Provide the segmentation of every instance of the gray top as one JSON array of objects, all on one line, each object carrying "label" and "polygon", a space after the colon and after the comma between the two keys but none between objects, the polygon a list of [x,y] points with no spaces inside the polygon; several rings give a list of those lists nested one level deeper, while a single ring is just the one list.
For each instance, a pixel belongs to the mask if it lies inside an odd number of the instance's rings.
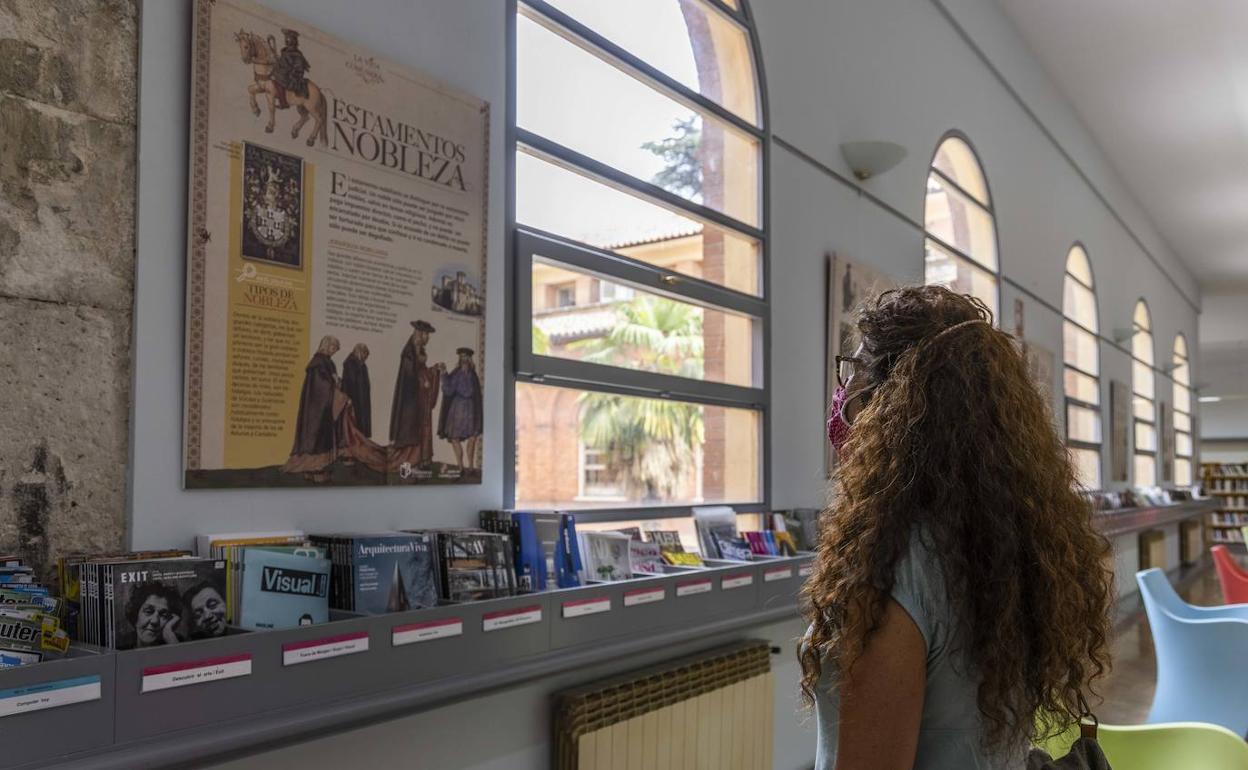
[{"label": "gray top", "polygon": [[[914,770],[1014,770],[1021,767],[1023,751],[1013,760],[989,755],[980,747],[982,724],[977,705],[977,681],[968,674],[971,668],[965,656],[953,643],[953,611],[947,599],[943,576],[936,553],[917,535],[911,537],[909,552],[898,561],[891,596],[911,617],[924,638],[926,649],[926,686]],[[818,732],[816,770],[834,770],[838,737],[839,697],[831,667],[826,665],[815,695]]]}]

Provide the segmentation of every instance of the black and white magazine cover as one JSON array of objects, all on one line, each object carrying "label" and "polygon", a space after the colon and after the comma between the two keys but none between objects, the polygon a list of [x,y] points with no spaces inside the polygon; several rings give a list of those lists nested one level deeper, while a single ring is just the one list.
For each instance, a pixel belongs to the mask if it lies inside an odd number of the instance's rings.
[{"label": "black and white magazine cover", "polygon": [[120,650],[171,644],[189,640],[223,636],[227,633],[225,574],[224,560],[201,558],[174,558],[111,563],[109,572],[112,608],[112,646]]}]

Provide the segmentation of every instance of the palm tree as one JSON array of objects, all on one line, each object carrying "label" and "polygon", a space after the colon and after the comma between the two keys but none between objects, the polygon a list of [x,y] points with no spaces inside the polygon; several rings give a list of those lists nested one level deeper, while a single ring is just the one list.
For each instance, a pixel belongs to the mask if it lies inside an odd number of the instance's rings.
[{"label": "palm tree", "polygon": [[[586,445],[601,449],[630,497],[651,501],[669,499],[679,494],[679,485],[687,470],[694,465],[704,438],[703,406],[661,399],[631,397],[588,391],[581,396],[581,435]],[[569,348],[583,353],[582,361],[611,365],[622,365],[653,372],[701,379],[703,372],[702,310],[695,306],[647,294],[616,306],[617,321],[605,336],[573,342]]]}]

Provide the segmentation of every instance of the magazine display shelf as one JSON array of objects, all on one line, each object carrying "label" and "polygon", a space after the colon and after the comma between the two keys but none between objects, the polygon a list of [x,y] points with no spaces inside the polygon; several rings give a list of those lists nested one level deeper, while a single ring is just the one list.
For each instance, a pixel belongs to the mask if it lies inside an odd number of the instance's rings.
[{"label": "magazine display shelf", "polygon": [[1209,499],[1201,499],[1175,503],[1170,505],[1130,508],[1107,511],[1098,511],[1094,517],[1096,528],[1108,538],[1157,528],[1207,514],[1216,509],[1217,501]]},{"label": "magazine display shelf", "polygon": [[[164,647],[116,652],[83,648],[67,659],[0,671],[0,696],[30,687],[55,692],[59,684],[99,680],[99,698],[7,715],[0,699],[0,726],[6,734],[23,736],[0,755],[0,768],[132,768],[197,764],[424,709],[532,679],[796,616],[799,590],[812,565],[812,554],[737,562],[709,561],[705,569],[672,568],[664,575],[386,615],[348,617],[325,624],[279,631],[246,633]],[[170,676],[206,680],[170,687]]]}]

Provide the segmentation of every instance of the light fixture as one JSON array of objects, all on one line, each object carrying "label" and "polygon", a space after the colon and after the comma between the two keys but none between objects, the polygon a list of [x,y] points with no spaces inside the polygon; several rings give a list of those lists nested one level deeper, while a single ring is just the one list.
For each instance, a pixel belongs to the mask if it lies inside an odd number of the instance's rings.
[{"label": "light fixture", "polygon": [[1221,401],[1223,397],[1217,396],[1202,396],[1197,399],[1201,403],[1212,403]]},{"label": "light fixture", "polygon": [[883,173],[895,167],[907,156],[905,147],[895,143],[882,141],[860,141],[840,143],[840,152],[856,179],[863,181]]}]

